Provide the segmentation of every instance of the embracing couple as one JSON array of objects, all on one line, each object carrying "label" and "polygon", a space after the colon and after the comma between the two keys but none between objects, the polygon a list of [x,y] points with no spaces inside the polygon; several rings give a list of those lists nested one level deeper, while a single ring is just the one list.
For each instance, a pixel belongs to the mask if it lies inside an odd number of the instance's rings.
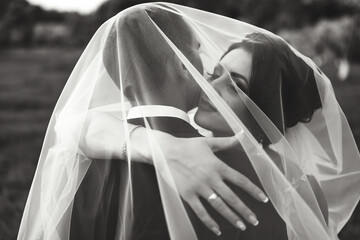
[{"label": "embracing couple", "polygon": [[[52,188],[40,197],[46,207],[41,205],[42,216],[50,221],[37,224],[37,229],[29,230],[23,225],[31,223],[31,205],[28,201],[19,235],[20,240],[29,232],[38,230],[44,239],[262,239],[336,239],[337,232],[347,220],[359,198],[354,190],[359,179],[359,155],[341,111],[334,111],[338,106],[326,78],[312,62],[293,49],[283,40],[275,35],[250,25],[216,15],[174,5],[161,3],[140,5],[123,11],[100,27],[79,61],[59,101],[54,119],[54,137],[47,147],[38,180],[43,189]],[[334,184],[345,189],[342,193],[343,201],[330,190]],[[333,126],[342,132],[342,142],[334,141]],[[346,153],[351,159],[343,157],[344,142],[348,143]],[[339,164],[346,167],[342,172],[338,171]],[[54,177],[46,169],[53,169]],[[326,121],[330,115],[333,121]]]}]

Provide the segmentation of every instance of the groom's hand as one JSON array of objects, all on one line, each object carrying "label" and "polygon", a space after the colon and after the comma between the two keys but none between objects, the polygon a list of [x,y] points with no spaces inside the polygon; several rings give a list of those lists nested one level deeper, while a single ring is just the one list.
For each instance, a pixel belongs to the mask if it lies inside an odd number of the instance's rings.
[{"label": "groom's hand", "polygon": [[239,144],[235,137],[211,138],[178,138],[172,137],[167,140],[168,147],[164,148],[166,159],[181,197],[188,203],[196,214],[208,228],[212,230],[215,234],[220,235],[221,233],[218,225],[208,213],[201,202],[199,197],[206,199],[214,208],[236,227],[242,230],[246,229],[245,225],[241,218],[243,218],[253,225],[257,225],[258,221],[255,215],[224,182],[226,180],[238,186],[247,192],[256,199],[266,203],[268,199],[263,192],[246,177],[237,171],[228,166],[215,156],[213,152],[222,150],[233,147]]}]

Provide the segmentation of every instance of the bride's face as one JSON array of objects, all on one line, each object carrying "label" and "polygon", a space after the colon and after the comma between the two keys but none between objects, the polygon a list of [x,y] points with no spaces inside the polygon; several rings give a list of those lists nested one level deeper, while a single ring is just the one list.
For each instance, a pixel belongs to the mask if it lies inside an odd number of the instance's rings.
[{"label": "bride's face", "polygon": [[[245,93],[248,93],[252,62],[252,54],[249,52],[241,48],[237,48],[225,55],[215,68],[211,78],[209,79],[213,87],[234,112],[245,124],[249,115],[247,108],[239,95],[239,89]],[[220,113],[219,113],[214,105],[205,94],[202,94],[199,103],[198,110],[195,116],[195,122],[202,127],[214,132],[215,135],[233,135],[232,131]]]}]

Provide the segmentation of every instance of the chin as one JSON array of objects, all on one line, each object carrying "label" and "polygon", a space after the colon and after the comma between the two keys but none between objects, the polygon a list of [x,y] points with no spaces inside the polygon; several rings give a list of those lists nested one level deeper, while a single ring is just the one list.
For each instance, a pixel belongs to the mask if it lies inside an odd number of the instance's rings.
[{"label": "chin", "polygon": [[214,136],[230,136],[234,135],[234,134],[222,116],[217,112],[210,112],[203,110],[200,108],[197,109],[199,110],[195,113],[194,118],[195,123],[199,125],[201,127],[212,132]]}]

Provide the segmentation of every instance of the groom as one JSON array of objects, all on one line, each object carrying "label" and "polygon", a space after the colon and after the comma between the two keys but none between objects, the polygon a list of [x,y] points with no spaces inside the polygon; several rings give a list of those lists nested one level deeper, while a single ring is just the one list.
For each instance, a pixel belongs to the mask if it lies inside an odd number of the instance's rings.
[{"label": "groom", "polygon": [[[140,6],[124,11],[107,36],[104,48],[103,61],[107,71],[119,89],[118,79],[122,79],[124,94],[134,108],[130,110],[130,115],[136,116],[139,107],[149,107],[150,112],[155,108],[158,112],[158,116],[146,116],[140,111],[141,115],[127,121],[132,124],[144,126],[143,117],[147,117],[152,128],[169,133],[177,137],[196,137],[201,135],[186,122],[182,120],[187,118],[186,112],[196,106],[200,89],[180,62],[170,58],[172,51],[151,21],[155,22],[187,56],[198,70],[202,73],[202,63],[198,53],[198,42],[187,23],[179,16],[171,12],[158,8],[149,8],[145,10]],[[126,239],[147,240],[170,239],[159,190],[154,167],[149,164],[135,162],[131,164],[133,206],[131,222],[122,222],[127,213],[121,204],[126,193],[123,187],[127,185],[129,168],[126,161],[112,161],[94,160],[80,185],[75,197],[70,226],[70,239],[85,239],[89,240],[104,239],[118,239],[122,237]],[[119,70],[120,63],[119,52],[121,53],[121,69]],[[166,116],[175,112],[170,118]]]},{"label": "groom", "polygon": [[[186,112],[197,106],[200,88],[190,74],[159,32],[163,31],[166,35],[197,69],[201,74],[203,70],[202,63],[198,53],[199,43],[191,28],[183,18],[171,12],[156,8],[149,8],[145,10],[137,8],[126,16],[128,25],[121,30],[127,29],[129,33],[123,43],[122,49],[132,49],[130,58],[125,61],[130,66],[124,68],[127,72],[121,75],[125,81],[124,86],[126,96],[131,102],[134,107],[128,112],[128,122],[137,125],[144,125],[144,117],[149,123],[151,128],[165,132],[177,137],[188,138],[201,136],[189,123]],[[133,223],[132,239],[169,239],[168,232],[154,167],[150,165],[136,163],[132,168],[135,221]],[[244,232],[237,229],[223,217],[207,202],[203,203],[207,210],[219,224],[222,231],[222,238],[228,239],[287,239],[286,228],[284,223],[272,205],[260,203],[254,199],[243,190],[229,183],[232,190],[252,209],[257,210],[256,214],[262,222],[258,227],[250,227]],[[249,161],[239,161],[239,156],[247,157],[244,153],[235,149],[219,152],[217,156],[237,171],[247,169],[247,176],[256,186],[262,186]],[[189,206],[184,202],[187,211],[199,239],[220,239],[204,225]],[[146,17],[145,11],[159,29],[154,27]]]}]

